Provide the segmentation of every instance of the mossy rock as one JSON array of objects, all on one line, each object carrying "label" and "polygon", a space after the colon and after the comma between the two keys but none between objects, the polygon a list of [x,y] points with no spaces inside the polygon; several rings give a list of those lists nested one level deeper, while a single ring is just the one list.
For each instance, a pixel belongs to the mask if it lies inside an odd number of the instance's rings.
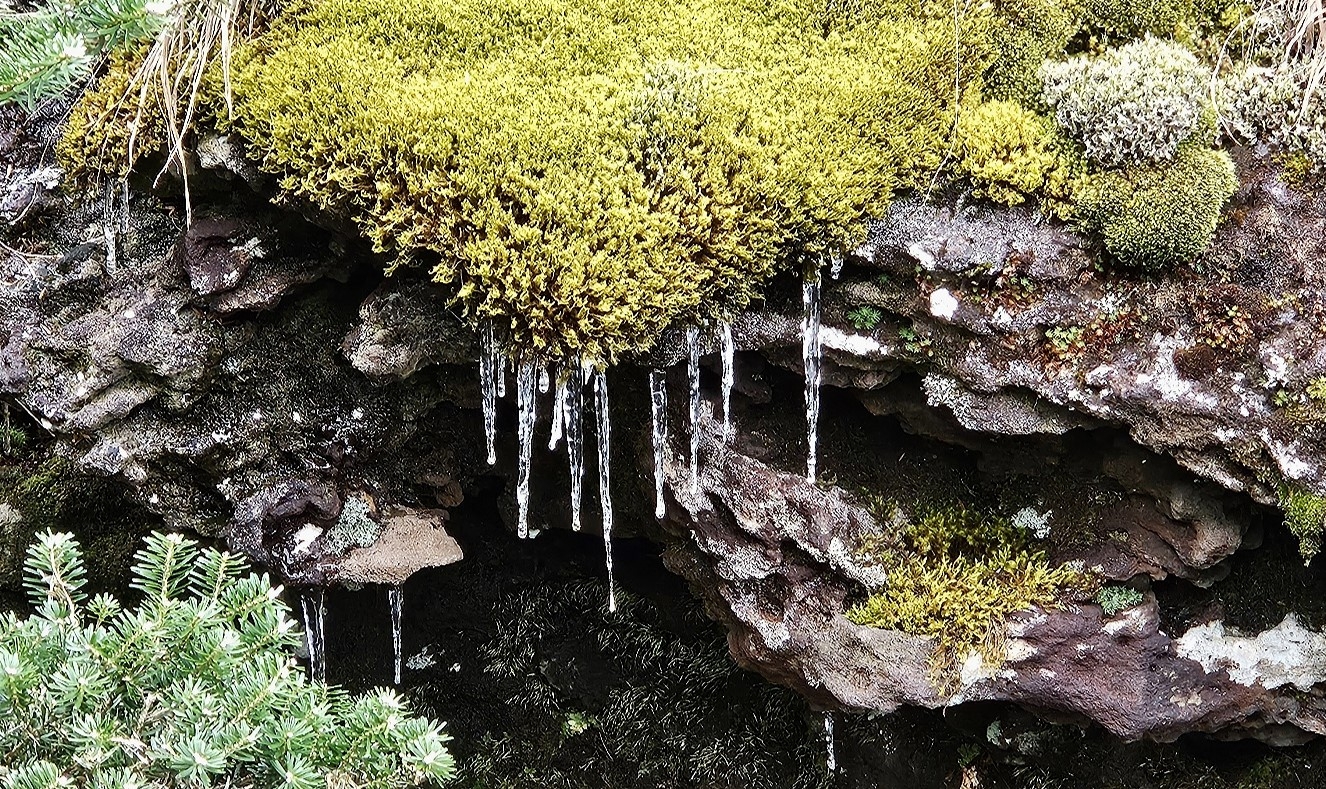
[{"label": "mossy rock", "polygon": [[1326,498],[1303,490],[1293,485],[1285,484],[1279,488],[1279,502],[1284,514],[1284,523],[1298,539],[1300,552],[1305,562],[1310,562],[1322,548],[1323,535],[1326,531]]},{"label": "mossy rock", "polygon": [[994,13],[980,4],[963,11],[955,42],[952,4],[925,0],[874,0],[843,5],[797,0],[783,3],[523,0],[302,0],[255,42],[235,54],[233,124],[290,197],[353,218],[395,265],[428,266],[437,282],[451,283],[471,319],[493,319],[522,353],[556,358],[576,354],[603,361],[648,348],[664,326],[741,308],[778,268],[849,248],[862,239],[866,217],[880,214],[895,190],[928,180],[947,154],[955,100],[955,48],[960,59],[960,88],[975,82],[993,58]]},{"label": "mossy rock", "polygon": [[1207,249],[1213,237],[1226,201],[1232,196],[1238,184],[1233,163],[1226,152],[1207,148],[1194,140],[1182,145],[1172,162],[1155,166],[1140,165],[1096,174],[1075,195],[1079,216],[1086,229],[1099,234],[1107,251],[1122,264],[1160,272],[1193,261]]}]

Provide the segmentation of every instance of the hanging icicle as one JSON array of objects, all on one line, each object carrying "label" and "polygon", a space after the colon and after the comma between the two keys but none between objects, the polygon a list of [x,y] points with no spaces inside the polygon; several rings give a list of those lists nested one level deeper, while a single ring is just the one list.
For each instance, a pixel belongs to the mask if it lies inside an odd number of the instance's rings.
[{"label": "hanging icicle", "polygon": [[517,490],[518,518],[518,536],[523,539],[529,536],[528,517],[533,438],[537,399],[535,391],[537,375],[536,364],[531,361],[523,361],[518,368],[517,381],[518,442],[519,448]]},{"label": "hanging icicle", "polygon": [[584,435],[583,414],[584,404],[583,389],[584,383],[582,362],[578,356],[570,360],[566,382],[562,391],[563,397],[562,413],[565,424],[565,430],[570,476],[571,518],[572,529],[578,531],[581,527],[581,506],[584,470]]},{"label": "hanging icicle", "polygon": [[500,364],[500,352],[497,346],[494,327],[491,322],[485,322],[480,333],[480,376],[482,405],[487,451],[487,463],[492,466],[496,461],[495,444],[496,430],[496,404],[498,397],[498,377],[502,375]]},{"label": "hanging icicle", "polygon": [[817,475],[817,438],[820,404],[821,348],[820,330],[821,322],[820,308],[821,282],[820,270],[817,264],[813,270],[808,272],[803,284],[803,301],[802,344],[805,381],[805,396],[808,450],[806,479],[814,483]]},{"label": "hanging icicle", "polygon": [[844,257],[836,253],[830,260],[830,271],[832,279],[837,280],[839,277],[844,266]]},{"label": "hanging icicle", "polygon": [[655,488],[655,516],[661,520],[666,512],[664,496],[664,480],[667,443],[666,412],[666,376],[664,370],[652,369],[649,376],[651,403],[653,459]]},{"label": "hanging icicle", "polygon": [[555,449],[560,442],[563,434],[563,427],[565,419],[565,388],[569,383],[569,374],[566,381],[557,381],[555,376],[553,387],[551,429],[548,447],[550,451]]},{"label": "hanging icicle", "polygon": [[496,372],[496,398],[499,399],[505,398],[507,393],[506,383],[508,368],[511,361],[500,348],[500,346],[495,346],[495,355],[494,368]]},{"label": "hanging icicle", "polygon": [[735,373],[734,364],[734,344],[731,324],[723,323],[720,327],[719,335],[721,349],[722,371],[722,383],[723,437],[725,442],[731,439],[731,395],[734,384]]},{"label": "hanging icicle", "polygon": [[551,383],[549,368],[548,366],[540,366],[538,376],[538,391],[545,394],[549,392]]},{"label": "hanging icicle", "polygon": [[300,592],[300,603],[304,626],[306,645],[309,658],[309,671],[310,679],[324,683],[326,678],[325,665],[325,590],[321,587],[305,587]]},{"label": "hanging icicle", "polygon": [[826,745],[826,762],[828,771],[832,773],[837,771],[836,748],[834,730],[834,721],[832,713],[827,711],[823,713],[824,734]]},{"label": "hanging icicle", "polygon": [[400,686],[402,674],[402,622],[403,590],[400,585],[391,585],[387,591],[391,620],[393,653],[394,659],[394,685]]},{"label": "hanging icicle", "polygon": [[597,441],[600,496],[602,515],[602,530],[605,550],[609,597],[609,612],[615,612],[616,608],[611,535],[613,520],[610,479],[610,417],[606,371],[597,369],[594,373],[594,387],[596,398],[597,426]]},{"label": "hanging icicle", "polygon": [[689,458],[690,484],[692,496],[699,496],[699,453],[700,435],[699,431],[700,411],[700,357],[699,328],[693,326],[688,329],[688,347],[689,351],[688,366],[690,433],[690,453]]}]

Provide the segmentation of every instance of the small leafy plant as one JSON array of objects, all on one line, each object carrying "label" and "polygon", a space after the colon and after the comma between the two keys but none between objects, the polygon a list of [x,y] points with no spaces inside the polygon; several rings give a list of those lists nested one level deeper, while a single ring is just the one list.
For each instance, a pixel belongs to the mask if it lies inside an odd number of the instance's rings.
[{"label": "small leafy plant", "polygon": [[849,323],[858,331],[865,331],[872,330],[878,326],[883,317],[882,311],[872,306],[864,305],[846,312],[846,317]]},{"label": "small leafy plant", "polygon": [[24,583],[36,610],[26,618],[7,612],[0,620],[0,786],[6,789],[250,786],[313,789],[328,787],[400,787],[447,779],[454,769],[441,724],[409,714],[403,701],[388,689],[353,698],[339,689],[306,680],[291,654],[301,635],[268,578],[250,573],[245,562],[230,553],[206,550],[177,534],[152,534],[136,556],[132,585],[143,598],[131,609],[104,593],[88,600],[82,552],[71,534],[46,532],[28,549]]},{"label": "small leafy plant", "polygon": [[1097,593],[1095,600],[1103,609],[1105,616],[1111,617],[1125,610],[1141,604],[1144,599],[1142,593],[1130,587],[1117,585],[1108,585],[1102,587]]}]

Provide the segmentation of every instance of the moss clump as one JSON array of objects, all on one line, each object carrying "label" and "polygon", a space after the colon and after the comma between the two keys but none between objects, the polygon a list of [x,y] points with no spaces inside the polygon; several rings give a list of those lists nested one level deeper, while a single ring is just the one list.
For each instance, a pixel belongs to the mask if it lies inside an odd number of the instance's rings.
[{"label": "moss clump", "polygon": [[976,194],[1005,205],[1021,205],[1030,195],[1037,194],[1049,205],[1065,206],[1074,180],[1085,172],[1085,163],[1055,131],[1053,122],[1011,101],[988,101],[960,114],[956,126],[959,157],[957,168],[976,184]]},{"label": "moss clump", "polygon": [[558,0],[303,0],[235,59],[233,124],[290,196],[354,217],[376,245],[402,265],[428,264],[436,281],[453,284],[470,317],[495,319],[522,352],[556,357],[577,353],[603,360],[648,347],[665,325],[741,306],[753,298],[780,261],[822,249],[843,249],[860,238],[864,217],[881,212],[891,192],[929,176],[947,151],[954,99],[954,52],[960,52],[964,84],[982,72],[992,57],[990,12],[979,4],[962,13],[956,43],[952,4],[930,0],[876,0],[842,5],[813,2]]},{"label": "moss clump", "polygon": [[994,35],[1000,56],[991,67],[985,78],[985,95],[995,99],[1017,101],[1029,107],[1037,104],[1041,90],[1040,69],[1045,60],[1061,55],[1081,24],[1081,4],[1072,0],[1000,0],[994,5],[1001,22]]},{"label": "moss clump", "polygon": [[1326,498],[1287,484],[1279,488],[1279,502],[1284,514],[1284,523],[1298,539],[1300,552],[1305,562],[1310,562],[1322,547],[1323,533],[1326,529]]},{"label": "moss clump", "polygon": [[[166,137],[164,122],[156,92],[131,89],[133,79],[146,54],[145,48],[113,54],[101,79],[74,104],[62,136],[56,147],[58,160],[72,179],[81,182],[92,182],[103,176],[125,177],[138,159],[163,151]],[[131,136],[133,140],[132,153],[130,147]]]},{"label": "moss clump", "polygon": [[1190,142],[1181,146],[1172,164],[1156,166],[1137,166],[1099,173],[1075,194],[1080,219],[1087,229],[1100,235],[1107,251],[1123,264],[1159,271],[1192,261],[1210,245],[1224,205],[1238,187],[1234,167],[1227,153]]},{"label": "moss clump", "polygon": [[1082,570],[1066,565],[1051,567],[1043,552],[1031,547],[1029,536],[1006,519],[986,516],[960,506],[931,511],[909,522],[898,545],[878,540],[863,547],[864,557],[880,565],[887,574],[889,584],[846,613],[848,618],[857,624],[935,637],[935,664],[940,670],[976,650],[987,662],[998,664],[1001,652],[998,628],[1009,614],[1036,606],[1051,606],[1068,596],[1080,596],[1093,582]]}]

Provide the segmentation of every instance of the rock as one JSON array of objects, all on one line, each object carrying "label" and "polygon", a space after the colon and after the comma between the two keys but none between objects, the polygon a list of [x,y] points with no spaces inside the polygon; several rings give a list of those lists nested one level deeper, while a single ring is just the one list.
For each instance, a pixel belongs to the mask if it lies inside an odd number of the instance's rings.
[{"label": "rock", "polygon": [[376,541],[367,547],[356,548],[339,560],[328,572],[328,577],[342,583],[402,585],[413,574],[424,568],[444,566],[461,560],[463,556],[460,546],[445,530],[446,514],[444,510],[423,510],[405,507],[387,509],[381,520],[382,531]]}]

